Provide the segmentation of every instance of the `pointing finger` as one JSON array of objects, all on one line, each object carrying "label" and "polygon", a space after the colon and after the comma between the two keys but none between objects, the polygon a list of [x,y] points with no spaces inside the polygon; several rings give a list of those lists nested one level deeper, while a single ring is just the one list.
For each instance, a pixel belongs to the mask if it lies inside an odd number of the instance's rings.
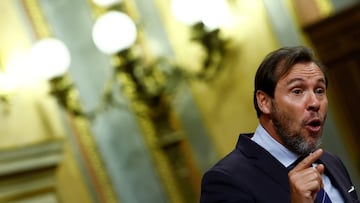
[{"label": "pointing finger", "polygon": [[311,166],[316,160],[318,160],[323,153],[323,150],[321,149],[317,149],[317,150],[310,154],[304,159],[295,166],[293,170],[296,171],[302,170],[307,168]]}]

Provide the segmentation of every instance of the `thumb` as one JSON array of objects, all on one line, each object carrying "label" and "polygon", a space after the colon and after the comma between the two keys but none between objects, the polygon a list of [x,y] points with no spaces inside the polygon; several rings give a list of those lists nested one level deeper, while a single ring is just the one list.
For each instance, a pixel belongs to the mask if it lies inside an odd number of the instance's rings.
[{"label": "thumb", "polygon": [[[315,167],[316,169],[319,173],[321,175],[323,175],[325,168],[326,167],[322,164],[319,164]],[[321,183],[321,187],[324,187],[323,184],[324,183]]]},{"label": "thumb", "polygon": [[324,173],[325,167],[323,164],[319,164],[314,168],[316,168],[318,172],[322,175]]}]

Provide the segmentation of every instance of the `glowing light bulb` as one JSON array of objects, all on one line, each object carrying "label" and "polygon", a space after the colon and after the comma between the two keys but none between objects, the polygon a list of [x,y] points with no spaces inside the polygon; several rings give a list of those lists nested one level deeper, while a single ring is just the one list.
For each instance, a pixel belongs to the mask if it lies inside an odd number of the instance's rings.
[{"label": "glowing light bulb", "polygon": [[57,39],[53,38],[47,38],[41,40],[34,44],[31,50],[30,55],[30,62],[34,72],[39,79],[50,79],[54,77],[59,76],[65,73],[69,69],[71,59],[70,54],[65,44],[61,41]]},{"label": "glowing light bulb", "polygon": [[135,24],[129,16],[124,13],[116,11],[110,11],[99,17],[95,23],[93,27],[92,36],[94,43],[101,52],[108,54],[114,54],[121,51],[131,47],[135,43],[137,36],[137,32]]}]

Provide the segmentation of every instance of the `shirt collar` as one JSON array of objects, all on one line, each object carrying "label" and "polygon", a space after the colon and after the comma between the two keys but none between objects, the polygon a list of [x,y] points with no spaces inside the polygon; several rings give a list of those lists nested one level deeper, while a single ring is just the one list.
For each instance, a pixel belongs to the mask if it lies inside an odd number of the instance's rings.
[{"label": "shirt collar", "polygon": [[266,150],[279,161],[286,167],[288,166],[296,160],[299,156],[295,153],[294,153],[278,142],[272,137],[270,135],[262,126],[263,125],[259,124],[255,131],[254,135],[251,139]]}]

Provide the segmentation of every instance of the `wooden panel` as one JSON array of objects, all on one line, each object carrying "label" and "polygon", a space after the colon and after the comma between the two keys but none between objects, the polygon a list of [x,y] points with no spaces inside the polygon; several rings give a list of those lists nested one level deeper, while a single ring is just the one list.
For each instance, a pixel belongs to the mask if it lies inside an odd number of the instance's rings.
[{"label": "wooden panel", "polygon": [[309,35],[310,39],[314,46],[322,62],[331,68],[336,60],[342,60],[340,61],[348,60],[347,57],[357,59],[353,57],[360,52],[360,8],[360,4],[357,4],[351,7],[314,24],[311,25],[304,28],[305,32]]}]

